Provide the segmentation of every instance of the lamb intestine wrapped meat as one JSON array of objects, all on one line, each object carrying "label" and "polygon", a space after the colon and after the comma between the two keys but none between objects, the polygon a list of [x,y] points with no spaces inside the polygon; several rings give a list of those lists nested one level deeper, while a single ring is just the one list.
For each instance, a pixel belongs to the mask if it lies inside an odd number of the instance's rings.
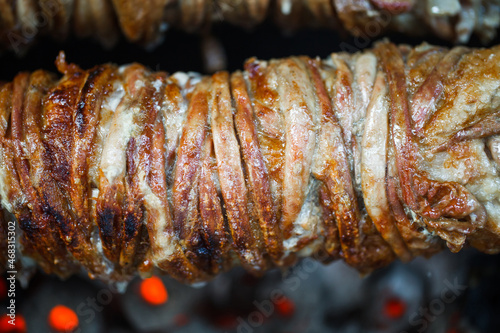
[{"label": "lamb intestine wrapped meat", "polygon": [[72,32],[81,37],[92,36],[108,47],[116,43],[121,33],[130,41],[152,46],[162,41],[165,30],[172,26],[188,31],[204,31],[213,22],[222,21],[245,27],[254,27],[266,19],[272,19],[285,29],[292,30],[302,26],[327,27],[348,32],[365,40],[374,38],[389,30],[414,35],[434,35],[454,43],[467,43],[474,33],[485,43],[494,39],[500,24],[500,0],[494,0],[320,0],[244,0],[240,1],[224,0],[152,0],[148,1],[136,0],[1,0],[0,5],[0,45],[20,53],[39,36],[48,35],[60,40],[66,38]]},{"label": "lamb intestine wrapped meat", "polygon": [[300,57],[265,61],[249,58],[243,71],[217,73],[208,77],[193,73],[152,72],[138,63],[118,67],[109,63],[86,70],[67,63],[62,52],[56,62],[62,78],[42,70],[20,74],[0,87],[0,192],[3,214],[1,233],[2,264],[6,266],[7,221],[17,221],[17,269],[26,269],[34,261],[45,271],[65,277],[83,271],[95,278],[111,281],[126,281],[136,274],[164,273],[189,284],[206,280],[239,264],[257,276],[273,267],[289,267],[302,257],[314,256],[328,261],[341,258],[364,274],[398,259],[408,261],[419,255],[430,256],[447,247],[455,252],[469,245],[489,254],[500,252],[500,46],[489,49],[443,48],[424,44],[414,48],[382,41],[373,49],[353,54],[339,53],[322,60]]}]

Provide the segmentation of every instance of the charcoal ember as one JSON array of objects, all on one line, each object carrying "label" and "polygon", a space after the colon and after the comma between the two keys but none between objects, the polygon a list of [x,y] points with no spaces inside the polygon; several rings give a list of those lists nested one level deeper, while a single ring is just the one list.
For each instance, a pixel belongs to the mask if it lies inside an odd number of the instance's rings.
[{"label": "charcoal ember", "polygon": [[364,319],[366,319],[366,324],[365,329],[369,329],[372,332],[387,332],[388,327],[392,331],[397,332],[406,330],[409,325],[410,316],[418,312],[418,309],[424,305],[427,298],[428,290],[428,286],[422,271],[414,269],[410,266],[396,264],[388,269],[367,279],[363,286],[363,291],[365,298],[363,305]]},{"label": "charcoal ember", "polygon": [[[168,301],[163,305],[156,306],[148,304],[141,296],[138,290],[140,280],[136,280],[131,283],[124,294],[120,296],[120,300],[123,310],[123,314],[130,325],[136,332],[153,332],[176,331],[182,329],[181,331],[190,332],[191,327],[200,327],[193,315],[198,305],[202,301],[202,289],[182,284],[170,278],[162,278],[168,293]],[[182,320],[178,319],[183,316]]]},{"label": "charcoal ember", "polygon": [[78,332],[85,333],[102,333],[106,332],[105,325],[104,311],[107,305],[102,304],[99,300],[101,296],[100,289],[80,278],[74,277],[65,281],[52,277],[46,277],[39,283],[30,288],[23,301],[19,311],[25,318],[28,332],[53,332],[48,322],[48,317],[52,308],[57,305],[64,305],[76,312],[79,322]]}]

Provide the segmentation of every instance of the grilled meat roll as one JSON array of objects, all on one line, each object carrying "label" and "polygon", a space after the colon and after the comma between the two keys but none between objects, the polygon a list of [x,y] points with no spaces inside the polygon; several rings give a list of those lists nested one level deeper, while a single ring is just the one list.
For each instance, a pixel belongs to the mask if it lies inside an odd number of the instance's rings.
[{"label": "grilled meat roll", "polygon": [[372,39],[386,31],[395,31],[412,35],[432,34],[449,41],[466,44],[474,33],[486,44],[496,36],[500,21],[500,0],[470,0],[466,1],[452,0],[352,0],[245,0],[241,1],[221,0],[217,1],[205,0],[150,0],[146,1],[112,0],[0,0],[0,43],[3,47],[21,51],[40,35],[49,35],[60,40],[66,38],[71,31],[81,37],[93,36],[103,44],[109,47],[115,43],[122,32],[129,41],[152,46],[160,42],[167,27],[174,26],[187,31],[205,30],[212,22],[223,21],[245,27],[255,26],[267,18],[273,19],[282,27],[289,30],[304,26],[326,27],[343,30],[366,39]]},{"label": "grilled meat roll", "polygon": [[33,260],[46,272],[66,276],[84,270],[92,277],[114,281],[125,281],[138,272],[144,275],[161,272],[190,283],[206,280],[238,264],[257,275],[270,268],[290,266],[302,257],[315,256],[327,261],[341,258],[365,274],[398,258],[406,262],[419,255],[429,256],[447,247],[456,252],[467,244],[487,253],[500,252],[500,46],[489,49],[445,48],[424,44],[414,48],[382,41],[374,49],[354,54],[336,53],[324,60],[299,57],[266,61],[248,59],[244,70],[233,73],[219,72],[209,77],[191,73],[153,72],[138,64],[118,67],[109,63],[86,70],[67,63],[62,52],[56,62],[62,78],[41,70],[20,74],[0,87],[0,192],[3,214],[0,243],[6,245],[7,221],[17,221],[18,268]]}]

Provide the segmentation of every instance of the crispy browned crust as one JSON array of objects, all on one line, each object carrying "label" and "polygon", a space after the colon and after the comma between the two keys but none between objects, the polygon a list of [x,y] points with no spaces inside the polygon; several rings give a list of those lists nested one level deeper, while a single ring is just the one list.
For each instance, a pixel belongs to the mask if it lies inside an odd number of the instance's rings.
[{"label": "crispy browned crust", "polygon": [[[172,75],[152,72],[137,63],[121,67],[104,65],[85,70],[66,62],[62,53],[56,62],[63,76],[59,81],[48,72],[21,73],[10,83],[0,84],[0,196],[2,207],[18,220],[22,255],[34,258],[45,271],[65,276],[84,268],[90,276],[115,281],[127,280],[138,271],[145,276],[159,270],[188,283],[204,281],[238,264],[257,276],[273,266],[286,267],[302,257],[314,255],[324,262],[341,258],[364,274],[391,262],[397,257],[405,261],[420,255],[430,256],[447,246],[454,252],[469,244],[487,253],[500,252],[500,188],[500,137],[500,48],[476,50],[461,47],[450,50],[424,45],[412,48],[381,42],[374,49],[352,55],[335,53],[325,60],[298,57],[268,61],[248,60],[244,72],[220,72],[208,77],[179,73]],[[0,219],[1,266],[6,262],[6,220]],[[475,79],[471,68],[482,76]]]},{"label": "crispy browned crust", "polygon": [[244,78],[241,72],[237,72],[232,75],[231,79],[232,93],[235,104],[235,117],[234,115],[235,126],[238,133],[240,148],[242,152],[242,159],[246,170],[247,186],[250,192],[263,237],[267,252],[271,258],[275,263],[279,263],[283,255],[283,238],[282,231],[279,226],[275,208],[272,199],[268,173],[259,144],[256,130],[254,124],[254,112],[251,100],[248,94]]},{"label": "crispy browned crust", "polygon": [[[395,150],[395,159],[401,185],[403,201],[411,209],[420,216],[432,229],[439,224],[439,232],[444,234],[440,236],[446,239],[451,249],[458,252],[465,243],[466,235],[486,222],[486,213],[482,204],[461,184],[449,182],[441,182],[430,179],[417,168],[417,147],[412,130],[411,115],[408,101],[403,59],[395,45],[389,44],[381,44],[377,50],[380,54],[382,65],[385,69],[388,81],[389,93],[391,100],[391,126]],[[457,220],[469,217],[473,212],[476,216],[468,221],[463,221],[457,225]],[[428,103],[432,103],[433,99],[429,98]],[[418,93],[413,97],[420,97]],[[433,71],[430,76],[434,75]],[[423,85],[427,84],[426,80]]]},{"label": "crispy browned crust", "polygon": [[264,247],[262,243],[260,230],[259,226],[252,223],[249,208],[249,200],[241,160],[240,149],[234,128],[233,111],[229,86],[229,73],[221,72],[213,75],[212,80],[210,111],[210,124],[213,135],[213,140],[221,191],[225,204],[225,210],[235,252],[238,254],[241,263],[246,269],[255,273],[263,272],[267,267],[267,263],[264,257]]}]

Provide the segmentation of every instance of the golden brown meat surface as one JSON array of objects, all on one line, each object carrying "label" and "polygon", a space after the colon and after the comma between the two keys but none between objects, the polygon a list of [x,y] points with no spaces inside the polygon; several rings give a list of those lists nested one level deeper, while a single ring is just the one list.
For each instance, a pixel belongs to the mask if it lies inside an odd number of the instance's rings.
[{"label": "golden brown meat surface", "polygon": [[[328,261],[341,258],[362,272],[369,272],[398,258],[406,262],[419,255],[429,256],[447,247],[456,252],[467,244],[487,253],[500,252],[500,46],[489,49],[444,48],[423,44],[414,48],[383,42],[371,50],[353,54],[333,54],[324,60],[301,57],[263,61],[249,58],[243,71],[232,73],[220,72],[209,77],[196,74],[152,72],[137,63],[119,67],[109,64],[85,70],[66,62],[63,54],[56,60],[62,79],[43,71],[18,74],[12,82],[0,85],[0,196],[3,212],[0,231],[0,244],[5,248],[7,221],[16,220],[20,268],[31,257],[44,271],[65,276],[84,270],[92,277],[114,281],[125,281],[138,272],[144,275],[161,272],[186,282],[204,281],[238,264],[258,275],[271,267],[288,267],[302,257],[317,255]],[[6,265],[6,250],[2,249],[2,265]]]},{"label": "golden brown meat surface", "polygon": [[284,29],[291,30],[304,26],[315,27],[325,27],[348,32],[358,38],[356,48],[365,48],[368,41],[389,31],[412,35],[433,35],[454,43],[467,43],[473,35],[479,37],[484,44],[494,40],[500,25],[500,0],[305,0],[99,0],[0,0],[0,46],[21,52],[40,36],[50,36],[58,40],[66,39],[71,32],[80,37],[92,37],[109,47],[115,44],[123,34],[128,41],[153,46],[162,41],[165,31],[172,26],[187,31],[206,31],[212,23],[221,21],[248,28],[258,25],[266,19],[273,20]]}]

